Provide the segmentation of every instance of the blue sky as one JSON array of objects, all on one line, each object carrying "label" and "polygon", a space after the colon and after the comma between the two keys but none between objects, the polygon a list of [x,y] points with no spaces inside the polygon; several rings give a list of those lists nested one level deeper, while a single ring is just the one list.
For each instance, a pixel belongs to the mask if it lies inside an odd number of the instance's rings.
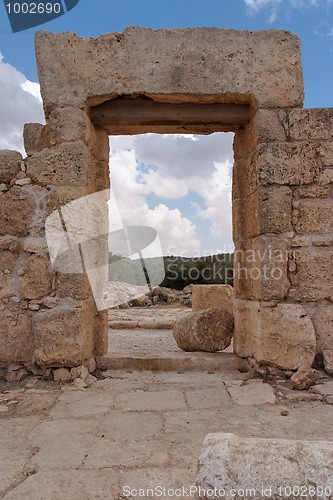
[{"label": "blue sky", "polygon": [[[80,0],[79,4],[67,14],[38,28],[56,32],[71,31],[83,36],[94,37],[107,32],[122,31],[129,25],[139,25],[154,28],[191,27],[200,26],[255,30],[278,28],[291,31],[300,37],[302,44],[306,107],[332,107],[333,57],[333,0],[205,0],[122,0],[117,2],[110,0]],[[180,239],[185,236],[191,243],[184,253],[208,252],[231,244],[230,225],[230,171],[232,159],[231,138],[208,138],[213,144],[211,156],[202,162],[212,163],[210,192],[203,192],[200,172],[194,175],[189,161],[182,172],[182,177],[188,173],[188,179],[177,179],[177,173],[168,171],[166,163],[168,158],[166,145],[175,147],[181,143],[182,150],[194,146],[205,151],[208,146],[199,138],[184,138],[180,141],[169,137],[163,139],[153,136],[144,140],[122,142],[123,154],[119,148],[120,141],[114,143],[112,164],[119,163],[119,183],[126,181],[132,188],[133,199],[139,204],[142,222],[154,221],[158,225],[169,227],[170,238],[165,241],[167,247],[175,240],[177,249],[181,252]],[[43,120],[38,94],[37,77],[33,40],[35,29],[15,34],[11,32],[3,2],[0,6],[0,87],[0,148],[22,149],[21,129],[24,122]],[[178,186],[172,198],[167,196],[168,182]],[[165,150],[165,159],[156,158],[157,143],[161,150]],[[220,190],[215,189],[218,177],[222,179]],[[127,208],[127,215],[135,209],[131,203]],[[151,166],[140,170],[140,162]],[[220,140],[221,146],[220,154],[215,147]],[[179,229],[177,234],[170,229],[174,225]],[[116,185],[118,174],[114,173]],[[189,160],[194,153],[189,152]]]}]

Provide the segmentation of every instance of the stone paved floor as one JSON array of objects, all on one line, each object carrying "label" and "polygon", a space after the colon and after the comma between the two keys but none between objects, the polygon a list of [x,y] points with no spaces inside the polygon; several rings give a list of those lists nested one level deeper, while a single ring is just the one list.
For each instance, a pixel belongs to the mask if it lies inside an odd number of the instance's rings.
[{"label": "stone paved floor", "polygon": [[121,354],[137,353],[143,354],[148,353],[152,355],[158,356],[164,353],[176,353],[183,352],[177,345],[172,334],[172,330],[158,329],[132,329],[128,330],[120,329],[109,329],[109,352]]},{"label": "stone paved floor", "polygon": [[[297,401],[298,394],[288,390],[288,382],[281,381],[272,387],[259,380],[249,380],[250,374],[228,369],[218,373],[197,372],[179,373],[169,372],[165,373],[110,371],[98,374],[106,378],[94,381],[86,390],[79,390],[70,385],[45,382],[30,378],[16,384],[0,383],[0,498],[7,500],[91,500],[95,499],[118,500],[125,498],[123,486],[133,489],[160,486],[172,488],[194,484],[198,456],[204,436],[210,432],[231,432],[246,436],[333,440],[333,406],[327,403],[333,392],[332,382],[327,381],[321,394],[304,393],[311,400]],[[172,496],[154,497],[148,494],[139,498],[173,498]]]},{"label": "stone paved floor", "polygon": [[168,329],[173,328],[174,323],[185,316],[191,314],[192,310],[188,307],[177,304],[173,304],[164,306],[136,307],[125,309],[109,309],[109,324],[110,328],[120,329],[137,328]]}]

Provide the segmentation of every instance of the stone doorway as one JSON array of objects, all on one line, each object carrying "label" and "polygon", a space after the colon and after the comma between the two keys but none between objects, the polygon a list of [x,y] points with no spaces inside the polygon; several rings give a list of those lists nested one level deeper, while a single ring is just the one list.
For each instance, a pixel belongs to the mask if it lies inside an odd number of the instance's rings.
[{"label": "stone doorway", "polygon": [[[120,233],[120,220],[128,229],[128,238],[134,223],[139,225],[136,230],[148,229],[143,224],[156,231],[158,242],[142,239],[142,251],[152,282],[152,291],[148,288],[138,253],[133,254],[138,242],[133,241],[134,251],[130,257],[109,254],[109,283],[110,295],[113,299],[109,309],[109,343],[108,356],[114,363],[137,366],[171,367],[183,369],[184,365],[200,365],[195,354],[184,353],[177,344],[172,334],[174,323],[192,312],[192,284],[232,283],[231,189],[232,153],[233,133],[210,133],[214,126],[209,124],[198,134],[161,134],[167,130],[172,130],[170,121],[180,112],[177,107],[173,112],[169,107],[169,117],[159,114],[159,123],[154,125],[154,118],[145,117],[150,122],[149,131],[160,129],[160,133],[110,136],[110,158],[111,186],[109,211],[110,225],[110,236],[109,249],[116,245],[112,238]],[[215,208],[219,202],[219,214],[210,214],[210,218],[200,218],[199,214],[209,206]],[[206,364],[216,366],[219,360],[206,356]],[[218,236],[209,236],[214,224],[219,230]],[[145,112],[139,112],[137,118],[137,129],[140,119],[144,120]],[[150,189],[143,196],[139,186]],[[169,119],[168,127],[161,125],[163,119]],[[129,240],[124,252],[133,246]],[[138,107],[138,99],[134,103],[134,112]],[[193,200],[198,204],[196,209],[192,206]],[[171,179],[179,185],[172,186]],[[194,125],[186,123],[188,129]],[[135,235],[140,238],[138,230]]]},{"label": "stone doorway", "polygon": [[[3,313],[11,325],[13,315],[20,319],[14,325],[2,327],[1,359],[5,362],[35,361],[39,366],[75,366],[92,357],[101,360],[107,349],[107,315],[97,310],[86,273],[58,273],[48,264],[46,248],[32,246],[31,238],[45,239],[45,217],[74,200],[108,189],[108,133],[134,133],[156,127],[177,133],[211,127],[215,130],[235,132],[233,194],[233,216],[236,272],[235,351],[240,357],[253,358],[259,363],[272,364],[289,371],[311,364],[315,356],[323,360],[328,370],[332,359],[332,341],[327,326],[332,320],[333,293],[332,192],[332,110],[303,110],[303,85],[299,39],[290,33],[274,30],[255,33],[206,28],[155,31],[142,28],[129,28],[123,33],[113,33],[94,39],[83,39],[72,34],[36,33],[36,55],[46,120],[46,126],[30,124],[25,127],[25,141],[28,157],[24,161],[24,170],[32,185],[11,187],[2,197],[12,209],[2,214],[6,222],[1,229],[1,236],[10,235],[12,243],[2,242],[3,251],[14,255],[13,272],[6,275],[6,294]],[[46,282],[42,290],[32,280],[27,290],[22,281],[23,274],[34,276],[34,269],[42,270]],[[13,217],[23,205],[29,208],[24,225]],[[100,227],[108,222],[106,213],[93,222]],[[43,305],[49,294],[55,299],[51,308]],[[83,211],[80,221],[89,216]],[[91,249],[90,256],[94,260],[95,250]]]}]

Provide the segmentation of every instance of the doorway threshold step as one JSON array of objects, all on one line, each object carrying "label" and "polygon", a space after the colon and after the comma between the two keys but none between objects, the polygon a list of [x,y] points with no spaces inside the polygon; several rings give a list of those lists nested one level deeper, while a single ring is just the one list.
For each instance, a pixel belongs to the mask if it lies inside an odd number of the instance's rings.
[{"label": "doorway threshold step", "polygon": [[229,352],[208,353],[200,352],[178,352],[174,353],[169,353],[154,355],[136,353],[132,355],[125,355],[117,353],[110,353],[105,356],[97,358],[97,368],[101,370],[116,369],[122,370],[163,371],[185,372],[190,371],[215,372],[216,371],[222,372],[241,368],[243,361],[234,354]]}]

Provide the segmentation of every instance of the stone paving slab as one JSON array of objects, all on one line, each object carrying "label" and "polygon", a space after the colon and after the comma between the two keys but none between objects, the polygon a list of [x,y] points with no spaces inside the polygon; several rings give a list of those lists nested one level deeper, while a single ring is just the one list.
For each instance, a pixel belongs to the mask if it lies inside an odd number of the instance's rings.
[{"label": "stone paving slab", "polygon": [[109,329],[109,353],[128,354],[144,354],[149,353],[158,356],[162,353],[179,353],[184,352],[177,345],[172,333],[172,329],[155,330],[157,329],[140,329],[136,328],[131,330],[119,329]]},{"label": "stone paving slab", "polygon": [[226,352],[216,353],[201,353],[203,352],[188,353],[180,351],[179,353],[168,353],[157,356],[152,353],[131,355],[132,354],[111,354],[97,359],[97,365],[99,369],[108,370],[108,369],[119,370],[146,370],[159,372],[160,371],[178,372],[195,371],[206,371],[211,372],[220,371],[224,371],[229,368],[235,369],[239,368],[243,364],[237,356],[231,353]]},{"label": "stone paving slab", "polygon": [[125,369],[163,371],[181,371],[196,370],[215,371],[220,369],[224,370],[228,366],[235,368],[242,364],[241,360],[232,354],[232,347],[220,353],[188,352],[182,351],[177,345],[175,341],[171,330],[137,329],[109,329],[109,350],[107,356],[98,359],[98,365],[100,369]]},{"label": "stone paving slab", "polygon": [[[242,373],[229,366],[223,371],[212,373],[206,371],[178,373],[172,372],[149,372],[110,370],[84,390],[76,389],[71,385],[37,381],[31,394],[31,379],[17,383],[0,383],[0,398],[9,410],[0,414],[0,498],[7,500],[67,500],[124,499],[123,489],[126,485],[132,488],[162,486],[170,488],[194,484],[198,458],[205,436],[212,432],[232,432],[243,437],[268,437],[317,440],[333,440],[332,406],[325,401],[291,401],[280,395],[273,404],[239,406],[230,396],[227,389],[233,381],[233,387],[271,387],[261,381],[251,379],[251,373]],[[280,384],[273,384],[274,393],[281,394]],[[144,498],[152,498],[147,494]]]}]

